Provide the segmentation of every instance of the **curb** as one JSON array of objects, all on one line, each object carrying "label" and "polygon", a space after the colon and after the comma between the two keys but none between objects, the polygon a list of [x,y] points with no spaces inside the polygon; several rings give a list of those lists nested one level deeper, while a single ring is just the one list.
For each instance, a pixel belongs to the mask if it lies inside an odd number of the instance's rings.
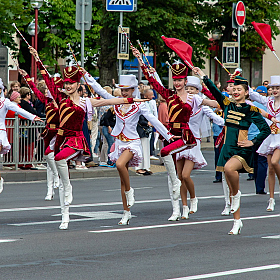
[{"label": "curb", "polygon": [[[17,171],[13,170],[9,171],[3,170],[5,171],[1,171],[1,176],[4,178],[5,182],[18,182],[35,181],[39,181],[46,180],[46,170],[19,170]],[[116,168],[96,167],[92,168],[90,168],[86,170],[74,170],[70,169],[70,179],[96,178],[107,177],[119,177],[118,172]],[[137,176],[135,172],[129,170],[129,176]]]}]

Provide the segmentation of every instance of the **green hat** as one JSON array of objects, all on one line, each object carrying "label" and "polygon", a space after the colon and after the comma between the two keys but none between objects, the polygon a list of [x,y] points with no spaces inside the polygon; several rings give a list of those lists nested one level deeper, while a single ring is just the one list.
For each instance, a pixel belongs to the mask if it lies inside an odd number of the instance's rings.
[{"label": "green hat", "polygon": [[248,85],[248,81],[244,78],[240,76],[236,76],[234,80],[234,85],[237,85],[244,84]]}]

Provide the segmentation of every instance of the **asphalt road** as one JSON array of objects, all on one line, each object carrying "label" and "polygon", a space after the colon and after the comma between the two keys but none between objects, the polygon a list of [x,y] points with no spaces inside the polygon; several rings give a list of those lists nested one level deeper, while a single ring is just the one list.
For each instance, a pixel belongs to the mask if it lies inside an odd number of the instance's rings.
[{"label": "asphalt road", "polygon": [[4,191],[0,196],[0,279],[16,280],[61,279],[185,279],[280,279],[280,224],[279,220],[280,199],[277,191],[275,212],[270,213],[266,212],[268,195],[256,195],[253,182],[246,182],[247,175],[241,175],[242,206],[241,210],[244,226],[239,236],[230,236],[226,233],[232,228],[233,216],[223,218],[220,214],[224,206],[221,184],[214,184],[213,151],[203,151],[209,165],[200,171],[194,171],[192,176],[199,201],[197,213],[190,215],[190,219],[173,222],[166,221],[172,212],[167,189],[167,177],[165,173],[160,173],[149,176],[135,176],[130,179],[135,190],[137,203],[132,208],[133,217],[129,226],[118,226],[122,213],[118,178],[103,178],[80,180],[73,180],[74,200],[71,209],[71,220],[68,231],[62,231],[58,229],[60,223],[58,194],[51,202],[44,201],[46,182],[5,183]]}]

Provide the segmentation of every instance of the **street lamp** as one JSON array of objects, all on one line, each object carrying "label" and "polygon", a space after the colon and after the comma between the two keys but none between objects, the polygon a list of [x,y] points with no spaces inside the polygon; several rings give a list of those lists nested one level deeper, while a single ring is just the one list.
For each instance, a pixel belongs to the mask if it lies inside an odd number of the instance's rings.
[{"label": "street lamp", "polygon": [[[218,57],[219,43],[220,38],[221,40],[222,34],[218,29],[215,29],[212,34],[212,39],[214,40],[215,44],[215,56]],[[215,76],[214,81],[218,81],[218,64],[216,60],[215,61]]]},{"label": "street lamp", "polygon": [[[27,30],[28,33],[31,37],[32,35],[32,47],[34,47],[35,49],[34,43],[35,33],[36,35],[35,29],[36,31],[34,20],[28,25]],[[34,77],[35,80],[35,74],[36,76],[35,72],[38,72],[35,69],[36,64],[35,61],[34,57],[32,55],[31,60],[31,77]],[[41,27],[37,26],[37,35],[40,31],[40,28]]]},{"label": "street lamp", "polygon": [[[34,46],[35,50],[37,50],[38,34],[38,10],[42,7],[44,0],[30,0],[30,5],[31,3],[32,8],[34,8],[35,12],[35,29],[34,42]],[[36,84],[37,76],[37,66],[35,62],[34,69],[34,80]]]}]

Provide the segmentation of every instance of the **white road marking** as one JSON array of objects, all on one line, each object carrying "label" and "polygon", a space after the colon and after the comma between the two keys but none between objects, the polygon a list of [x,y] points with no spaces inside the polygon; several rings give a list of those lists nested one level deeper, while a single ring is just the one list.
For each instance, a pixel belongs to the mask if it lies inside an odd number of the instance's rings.
[{"label": "white road marking", "polygon": [[[138,187],[133,187],[134,190],[151,189],[154,187],[140,187],[136,188]],[[109,192],[116,192],[114,191],[120,192],[120,188],[116,189],[108,190],[104,190],[102,191]]]},{"label": "white road marking", "polygon": [[[28,211],[45,210],[60,209],[60,206],[41,206],[39,207],[28,207],[16,208],[0,209],[0,213],[7,212],[13,212]],[[110,206],[118,205],[122,205],[122,202],[106,202],[102,203],[84,204],[70,205],[71,209],[72,208],[93,207]],[[166,198],[168,199],[163,199],[147,200],[137,201],[136,199],[136,204],[155,203],[170,202],[170,198]],[[216,199],[224,199],[224,195],[215,195],[213,196],[197,197],[199,200]],[[256,194],[254,193],[249,193],[247,194],[242,194],[242,197],[247,197],[256,196]]]},{"label": "white road marking", "polygon": [[[92,221],[97,220],[119,219],[123,218],[122,217],[122,210],[118,210],[120,211],[108,211],[88,212],[71,212],[70,215],[70,222]],[[9,224],[7,225],[16,226],[22,226],[39,225],[50,224],[61,223],[61,220],[57,220],[53,221],[45,221],[35,222],[21,223]],[[87,217],[89,218],[75,219],[71,219],[71,216],[76,216]],[[54,216],[61,216],[61,214],[54,214],[56,215],[51,215]],[[134,215],[132,215],[132,217],[137,217]]]},{"label": "white road marking", "polygon": [[280,239],[280,235],[276,235],[274,236],[267,236],[261,238],[270,239]]},{"label": "white road marking", "polygon": [[[116,232],[129,231],[144,230],[149,229],[166,228],[170,227],[187,226],[192,225],[209,224],[216,223],[231,222],[234,220],[232,219],[224,219],[220,220],[211,220],[195,222],[179,223],[166,224],[156,225],[137,227],[131,227],[119,228],[107,230],[102,230],[90,231],[88,232],[95,233],[107,233]],[[246,217],[242,218],[243,221],[246,220],[262,219],[269,218],[273,218],[280,217],[280,213],[275,215],[261,216],[250,217]]]},{"label": "white road marking", "polygon": [[205,274],[190,276],[185,277],[168,279],[169,280],[186,280],[203,279],[212,278],[222,276],[239,274],[243,273],[259,271],[273,269],[280,268],[280,264],[272,264],[274,265],[269,265],[256,267],[252,267],[248,268],[231,270],[227,271],[213,273]]},{"label": "white road marking", "polygon": [[17,239],[0,239],[0,243],[5,243],[17,241]]}]

